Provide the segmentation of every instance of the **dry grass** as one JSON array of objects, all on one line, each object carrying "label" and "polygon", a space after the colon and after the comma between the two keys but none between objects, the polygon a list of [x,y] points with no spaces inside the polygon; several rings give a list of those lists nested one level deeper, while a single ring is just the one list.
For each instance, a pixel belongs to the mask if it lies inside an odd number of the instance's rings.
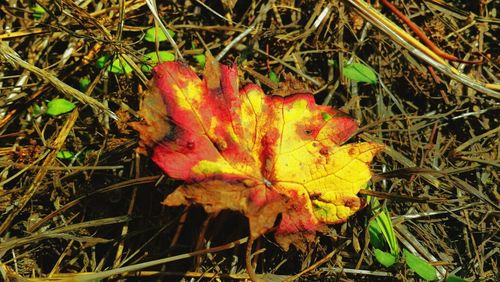
[{"label": "dry grass", "polygon": [[[168,29],[175,31],[174,42],[149,43],[142,40],[145,30],[155,24],[152,11],[144,1],[36,1],[48,11],[36,20],[28,1],[9,0],[0,4],[0,59],[0,192],[0,272],[3,279],[43,278],[89,280],[141,276],[135,280],[167,279],[239,280],[248,278],[244,269],[245,239],[248,232],[244,217],[228,212],[210,218],[198,208],[184,209],[161,208],[159,201],[178,184],[167,178],[146,158],[136,154],[137,135],[126,123],[136,120],[140,95],[150,74],[144,74],[137,65],[143,54],[158,49],[176,52],[201,71],[193,56],[209,50],[223,62],[239,61],[243,82],[259,82],[268,93],[280,93],[276,84],[267,78],[270,71],[277,73],[282,82],[292,75],[295,83],[314,92],[318,101],[344,110],[360,121],[362,129],[356,139],[383,142],[388,147],[375,162],[374,171],[378,174],[372,190],[410,197],[390,197],[384,202],[391,213],[400,245],[431,261],[442,277],[450,273],[475,281],[498,281],[498,200],[500,131],[498,93],[493,90],[500,79],[498,35],[499,20],[491,17],[497,1],[446,1],[451,6],[442,6],[440,1],[393,1],[443,49],[465,59],[483,58],[482,65],[452,64],[477,86],[479,92],[439,72],[433,75],[426,62],[412,55],[359,16],[351,6],[339,1],[246,1],[158,1],[158,13]],[[367,240],[366,231],[370,213],[367,207],[344,224],[331,227],[331,233],[321,236],[303,253],[293,250],[286,253],[274,245],[271,234],[254,244],[256,272],[269,282],[286,279],[319,280],[410,280],[419,279],[405,267],[384,268],[376,262]],[[340,75],[343,61],[363,61],[378,72],[380,84],[368,85],[349,81]],[[96,60],[104,54],[120,57],[131,64],[134,72],[128,75],[117,75],[96,67]],[[55,118],[37,112],[45,109],[48,100],[64,96],[77,103],[77,110]],[[76,157],[69,160],[58,159],[55,154],[61,149],[76,152]],[[77,90],[82,77],[88,77],[91,82],[87,90]],[[398,22],[384,7],[381,12]],[[327,7],[327,13],[322,20],[316,20]],[[421,201],[407,201],[419,197]]]}]

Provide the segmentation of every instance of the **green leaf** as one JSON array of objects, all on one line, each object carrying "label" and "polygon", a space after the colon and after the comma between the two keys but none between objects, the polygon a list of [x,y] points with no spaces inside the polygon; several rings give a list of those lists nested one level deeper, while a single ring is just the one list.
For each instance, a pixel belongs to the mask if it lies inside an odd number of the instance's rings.
[{"label": "green leaf", "polygon": [[[162,32],[161,28],[157,28],[157,29],[154,27],[147,29],[146,32],[144,39],[149,42],[156,42],[156,37],[158,37],[158,42],[162,42],[167,40],[167,38],[166,34]],[[167,31],[170,35],[172,38],[175,34],[176,33],[172,31],[168,29],[167,29]]]},{"label": "green leaf", "polygon": [[175,55],[169,52],[165,51],[161,51],[157,52],[151,52],[144,55],[143,59],[143,63],[141,67],[142,71],[146,72],[150,72],[154,66],[155,66],[159,63],[169,61],[174,61],[175,59]]},{"label": "green leaf", "polygon": [[109,59],[109,55],[105,55],[101,56],[97,61],[96,64],[99,69],[100,69],[104,68]]},{"label": "green leaf", "polygon": [[416,273],[422,278],[426,280],[431,281],[437,280],[437,277],[435,268],[426,261],[414,255],[410,252],[404,248],[403,252],[406,262],[407,265]]},{"label": "green leaf", "polygon": [[344,66],[343,71],[343,75],[348,78],[352,80],[360,82],[364,82],[372,84],[376,84],[377,82],[377,76],[374,70],[368,66],[365,65],[360,63],[351,63],[353,64],[346,65]]},{"label": "green leaf", "polygon": [[369,225],[368,230],[370,237],[370,244],[375,248],[381,249],[385,247],[384,241],[385,243],[383,236],[382,231],[378,224],[376,220],[372,220]]},{"label": "green leaf", "polygon": [[[371,223],[375,225],[370,227],[374,233],[376,227],[376,229],[379,234],[382,234],[389,247],[391,253],[395,256],[399,256],[399,248],[397,240],[390,215],[386,207],[382,208],[379,201],[374,198],[371,203],[374,215],[378,213],[378,216]],[[380,241],[382,238],[376,238],[375,239]],[[380,242],[375,242],[375,244],[380,244]],[[373,246],[377,247],[376,245]]]},{"label": "green leaf", "polygon": [[386,208],[385,207],[383,211],[375,220],[380,228],[382,229],[382,233],[387,243],[392,254],[397,255],[399,254],[399,249],[396,236],[392,225],[392,221]]},{"label": "green leaf", "polygon": [[109,68],[109,71],[113,73],[120,74],[128,74],[132,72],[133,70],[131,66],[124,60],[118,58],[116,59],[115,59]]},{"label": "green leaf", "polygon": [[279,79],[277,74],[273,71],[270,71],[269,76],[270,80],[276,83],[279,83]]},{"label": "green leaf", "polygon": [[42,112],[41,108],[38,104],[34,104],[33,107],[33,115],[37,116],[41,114]]},{"label": "green leaf", "polygon": [[87,76],[82,78],[79,81],[79,87],[81,91],[86,91],[86,90],[90,84],[91,80],[90,82],[89,76],[88,78]]},{"label": "green leaf", "polygon": [[206,62],[206,58],[204,54],[197,54],[199,55],[195,55],[194,58],[198,63],[201,67],[204,67]]},{"label": "green leaf", "polygon": [[[131,66],[124,60],[122,59],[116,58],[108,68],[107,70],[113,73],[120,74],[128,74],[132,72],[133,70]],[[109,60],[110,60],[110,56],[108,55],[102,55],[97,61],[97,67],[100,69],[104,68]]]},{"label": "green leaf", "polygon": [[446,282],[466,282],[468,281],[460,277],[452,275],[449,275],[446,280]]},{"label": "green leaf", "polygon": [[396,261],[397,257],[387,252],[381,250],[377,248],[374,249],[374,254],[377,261],[381,264],[386,267],[389,267],[393,265]]},{"label": "green leaf", "polygon": [[60,159],[71,159],[76,155],[72,152],[67,150],[61,150],[57,152],[56,157]]},{"label": "green leaf", "polygon": [[32,8],[33,14],[33,18],[37,19],[41,19],[44,15],[47,12],[38,4],[37,4],[33,7]]},{"label": "green leaf", "polygon": [[61,98],[57,98],[50,101],[47,106],[47,110],[46,112],[48,115],[55,116],[70,112],[71,111],[75,108],[75,104],[65,99]]}]

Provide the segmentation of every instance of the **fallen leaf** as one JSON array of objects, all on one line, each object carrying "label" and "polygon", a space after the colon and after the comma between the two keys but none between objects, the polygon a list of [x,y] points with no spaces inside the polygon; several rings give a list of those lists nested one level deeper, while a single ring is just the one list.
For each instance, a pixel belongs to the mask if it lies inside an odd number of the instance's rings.
[{"label": "fallen leaf", "polygon": [[143,122],[132,124],[139,131],[143,150],[148,147],[152,159],[168,176],[185,182],[166,198],[162,204],[170,206],[199,204],[208,212],[213,213],[226,209],[242,212],[249,220],[251,236],[258,237],[274,226],[279,214],[282,220],[276,226],[277,241],[286,249],[290,243],[300,245],[299,238],[308,238],[326,225],[343,222],[361,207],[361,202],[357,195],[358,191],[366,186],[371,176],[369,165],[373,157],[382,149],[383,145],[371,143],[357,143],[341,145],[357,131],[356,121],[341,112],[326,106],[317,105],[312,94],[296,94],[284,97],[265,95],[258,85],[250,84],[239,89],[236,65],[220,65],[207,55],[204,78],[200,79],[189,66],[178,62],[167,62],[154,67],[155,76],[150,84],[149,94],[145,96],[140,112]]}]

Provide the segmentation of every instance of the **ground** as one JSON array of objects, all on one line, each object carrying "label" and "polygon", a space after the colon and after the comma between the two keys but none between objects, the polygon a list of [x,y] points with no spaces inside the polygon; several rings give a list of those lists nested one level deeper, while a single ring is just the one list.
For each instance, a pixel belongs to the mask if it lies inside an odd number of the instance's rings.
[{"label": "ground", "polygon": [[[422,29],[436,46],[459,59],[483,63],[442,62],[456,69],[464,76],[456,77],[403,47],[401,42],[382,31],[377,23],[368,23],[354,4],[361,1],[156,1],[156,6],[147,6],[151,1],[39,1],[10,1],[0,4],[0,164],[0,273],[4,280],[24,278],[87,279],[183,280],[239,280],[246,279],[244,239],[249,233],[246,218],[232,211],[209,216],[199,207],[164,207],[160,203],[180,182],[166,176],[148,157],[138,151],[138,134],[129,124],[142,119],[138,114],[141,99],[152,75],[143,64],[145,54],[161,50],[169,52],[164,59],[183,59],[201,75],[205,52],[220,56],[220,63],[237,63],[241,84],[257,83],[270,95],[285,95],[306,91],[313,93],[318,104],[330,105],[347,113],[358,121],[360,129],[350,142],[373,141],[385,144],[385,149],[372,163],[374,178],[361,197],[373,194],[387,208],[400,249],[407,249],[433,265],[440,279],[453,275],[471,281],[498,281],[499,121],[498,93],[499,53],[497,1],[390,1]],[[399,255],[397,264],[386,268],[376,259],[368,231],[369,222],[374,219],[373,206],[368,205],[344,223],[333,225],[301,250],[295,248],[285,251],[276,244],[272,232],[258,239],[253,246],[255,273],[265,280],[337,281],[422,280]],[[375,81],[363,82],[346,74],[345,69],[353,62],[369,67],[368,73],[376,73]],[[173,41],[156,39],[154,10],[170,32]],[[416,37],[387,7],[372,0],[375,9]],[[62,97],[74,105],[55,113],[50,102]],[[159,259],[164,262],[144,268],[138,264]]]}]

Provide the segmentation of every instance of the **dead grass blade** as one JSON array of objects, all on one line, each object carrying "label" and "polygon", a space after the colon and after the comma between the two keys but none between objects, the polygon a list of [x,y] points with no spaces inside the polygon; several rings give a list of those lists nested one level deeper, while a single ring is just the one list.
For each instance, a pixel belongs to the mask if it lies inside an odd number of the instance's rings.
[{"label": "dead grass blade", "polygon": [[21,238],[14,238],[4,241],[0,246],[0,257],[3,257],[4,253],[11,249],[21,246],[26,245],[42,240],[52,238],[59,238],[68,240],[72,240],[90,243],[91,244],[106,243],[114,239],[106,239],[89,236],[75,235],[67,233],[80,231],[84,229],[108,225],[122,223],[129,220],[129,216],[118,216],[120,217],[106,218],[84,222],[56,228],[52,230],[48,230],[41,232],[39,232],[29,236]]},{"label": "dead grass blade", "polygon": [[219,246],[174,256],[156,260],[137,264],[95,273],[62,274],[55,274],[53,278],[60,279],[69,279],[72,281],[94,281],[108,278],[109,277],[126,273],[138,271],[146,268],[154,266],[168,263],[180,260],[192,258],[199,255],[203,254],[219,252],[225,250],[230,249],[247,242],[249,238],[243,238],[238,240]]},{"label": "dead grass blade", "polygon": [[185,61],[185,60],[176,43],[168,31],[165,25],[159,15],[156,6],[156,1],[154,0],[146,0],[146,3],[155,20],[155,24],[157,24],[165,35],[172,46],[174,48],[177,59],[181,61]]},{"label": "dead grass blade", "polygon": [[65,142],[65,141],[74,125],[78,116],[78,111],[74,110],[68,117],[64,125],[55,139],[52,143],[52,149],[43,162],[42,167],[38,172],[29,187],[18,201],[18,203],[14,209],[9,212],[4,221],[0,226],[0,234],[3,234],[9,227],[12,223],[12,220],[23,210],[26,205],[36,192],[46,175],[48,171],[47,167],[52,166],[56,158],[57,152],[61,149]]},{"label": "dead grass blade", "polygon": [[345,0],[356,9],[356,11],[368,21],[381,30],[395,42],[409,51],[416,56],[442,72],[448,76],[476,90],[477,91],[498,99],[500,96],[500,92],[490,89],[492,88],[496,89],[498,86],[477,81],[470,77],[462,73],[450,65],[443,59],[433,51],[421,43],[411,35],[402,29],[371,6],[362,0]]},{"label": "dead grass blade", "polygon": [[110,117],[114,119],[118,118],[115,113],[114,113],[101,103],[95,99],[66,84],[49,72],[39,68],[27,62],[20,58],[18,54],[13,50],[4,42],[0,42],[0,52],[2,61],[7,62],[15,66],[19,66],[35,74],[40,77],[40,78],[49,82],[57,89],[63,93],[67,95],[76,99],[84,104],[87,104],[97,110],[106,113]]}]

